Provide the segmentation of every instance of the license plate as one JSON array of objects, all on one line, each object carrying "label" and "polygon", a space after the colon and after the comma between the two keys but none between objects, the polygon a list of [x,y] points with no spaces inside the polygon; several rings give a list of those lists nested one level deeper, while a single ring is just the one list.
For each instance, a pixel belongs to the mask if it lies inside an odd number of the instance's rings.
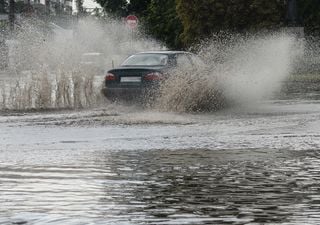
[{"label": "license plate", "polygon": [[141,77],[121,77],[121,80],[119,81],[124,82],[141,82]]}]

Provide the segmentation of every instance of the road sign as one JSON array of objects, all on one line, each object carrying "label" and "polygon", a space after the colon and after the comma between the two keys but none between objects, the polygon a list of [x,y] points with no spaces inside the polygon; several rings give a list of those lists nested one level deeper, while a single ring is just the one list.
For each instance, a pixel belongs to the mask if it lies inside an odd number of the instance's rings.
[{"label": "road sign", "polygon": [[126,22],[127,26],[131,29],[135,29],[137,27],[138,23],[138,19],[137,17],[133,15],[130,15],[126,17]]}]

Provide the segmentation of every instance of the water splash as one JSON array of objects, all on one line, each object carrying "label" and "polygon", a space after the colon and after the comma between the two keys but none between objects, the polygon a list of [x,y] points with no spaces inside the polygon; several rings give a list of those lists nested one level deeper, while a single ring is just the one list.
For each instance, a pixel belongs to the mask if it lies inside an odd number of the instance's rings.
[{"label": "water splash", "polygon": [[230,50],[226,51],[227,56],[223,63],[219,64],[214,68],[213,73],[217,75],[217,77],[227,99],[240,103],[250,103],[271,98],[279,91],[282,85],[283,81],[285,81],[294,69],[294,63],[298,57],[303,53],[303,45],[296,40],[294,37],[283,34],[274,34],[263,37],[252,37],[246,40],[242,40],[238,43],[232,46]]},{"label": "water splash", "polygon": [[[104,102],[104,98],[100,93],[104,72],[113,66],[117,66],[124,58],[133,53],[141,51],[163,49],[162,45],[151,39],[146,38],[140,31],[132,32],[121,22],[113,20],[103,21],[91,19],[83,19],[74,24],[72,29],[64,29],[53,24],[42,24],[34,20],[24,21],[15,38],[17,42],[14,67],[16,71],[20,75],[18,79],[10,83],[6,82],[0,86],[0,108],[18,109],[67,108],[79,108],[96,106]],[[215,35],[202,43],[198,49],[198,54],[205,62],[207,66],[199,66],[179,68],[173,72],[173,76],[162,84],[155,100],[151,105],[160,111],[176,111],[180,112],[211,111],[220,109],[231,103],[250,103],[269,98],[280,89],[282,83],[289,75],[294,68],[293,64],[296,59],[303,51],[303,45],[292,36],[284,34],[255,35],[247,36],[232,34]],[[102,60],[99,65],[100,71],[83,57],[87,53],[96,53]]]},{"label": "water splash", "polygon": [[[0,87],[0,108],[5,109],[21,109],[66,108],[77,108],[90,107],[101,104],[104,100],[100,93],[103,77],[106,71],[117,65],[125,58],[132,53],[145,50],[158,50],[163,48],[160,44],[153,40],[147,38],[139,31],[132,32],[121,22],[113,20],[102,21],[94,19],[86,18],[75,22],[70,29],[65,29],[52,23],[43,23],[35,19],[31,19],[23,21],[12,42],[11,50],[11,79],[6,80]],[[16,79],[12,79],[14,74]]]},{"label": "water splash", "polygon": [[208,111],[217,110],[229,104],[240,104],[251,103],[270,98],[280,90],[282,83],[290,74],[294,68],[294,62],[303,52],[303,43],[291,36],[284,34],[274,34],[262,36],[245,36],[233,34],[225,34],[214,36],[210,39],[203,42],[199,47],[198,54],[206,63],[208,67],[194,67],[191,71],[180,69],[176,72],[173,79],[168,82],[164,82],[161,88],[157,107],[166,110],[183,112],[186,111]]},{"label": "water splash", "polygon": [[174,71],[172,77],[162,83],[158,94],[160,95],[156,99],[156,103],[152,106],[159,110],[164,111],[187,112],[212,111],[220,109],[225,106],[226,100],[222,94],[221,90],[219,88],[217,77],[211,76],[207,68],[194,67],[193,69],[189,70],[185,68],[180,68]]}]

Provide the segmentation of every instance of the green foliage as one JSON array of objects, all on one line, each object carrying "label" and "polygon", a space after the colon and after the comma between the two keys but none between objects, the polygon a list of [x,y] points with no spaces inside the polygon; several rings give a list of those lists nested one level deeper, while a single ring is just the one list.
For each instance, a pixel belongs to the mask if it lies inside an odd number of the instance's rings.
[{"label": "green foliage", "polygon": [[25,11],[27,9],[28,5],[29,4],[24,3],[26,2],[20,1],[19,2],[15,2],[15,12],[17,13],[21,13]]},{"label": "green foliage", "polygon": [[250,6],[249,4],[250,9],[250,13],[249,15],[251,19],[249,24],[248,25],[249,28],[257,28],[259,29],[263,28],[271,29],[278,28],[284,25],[286,13],[286,5],[284,1],[274,0],[252,0]]},{"label": "green foliage", "polygon": [[128,2],[125,0],[96,0],[96,2],[102,6],[108,14],[109,14],[116,17],[122,17],[126,15],[127,8]]},{"label": "green foliage", "polygon": [[5,0],[0,0],[0,13],[6,13],[7,11],[8,6],[8,2]]},{"label": "green foliage", "polygon": [[181,42],[179,37],[182,30],[182,25],[177,15],[176,10],[175,0],[131,0],[128,2],[125,0],[96,0],[105,10],[109,15],[119,17],[123,17],[127,15],[132,14],[138,16],[140,22],[144,27],[146,33],[163,42],[170,48],[177,48],[181,47]]},{"label": "green foliage", "polygon": [[[263,30],[275,30],[286,25],[287,3],[288,0],[129,0],[96,0],[109,14],[119,17],[123,17],[129,14],[133,14],[138,16],[140,23],[144,25],[146,33],[150,34],[157,39],[163,41],[169,48],[179,48],[189,46],[201,39],[209,36],[213,33],[222,31],[241,32],[247,32]],[[297,0],[300,20],[304,22],[307,33],[320,35],[320,0]]]},{"label": "green foliage", "polygon": [[183,42],[188,45],[199,39],[207,36],[214,32],[225,30],[240,32],[262,29],[274,29],[278,27],[283,23],[285,16],[285,5],[283,1],[273,0],[187,0],[176,0],[178,14],[184,27],[182,38]]},{"label": "green foliage", "polygon": [[146,16],[148,7],[150,5],[151,1],[152,0],[130,0],[130,3],[128,5],[128,13],[131,14],[137,15],[138,17],[142,17]]},{"label": "green foliage", "polygon": [[181,48],[181,42],[179,37],[183,29],[180,21],[176,12],[175,0],[151,0],[151,1],[147,10],[147,14],[144,18],[144,22],[146,29],[147,33],[151,34],[151,35],[167,44],[168,47],[173,48]]},{"label": "green foliage", "polygon": [[300,18],[303,22],[307,34],[320,35],[320,0],[298,0],[298,6]]}]

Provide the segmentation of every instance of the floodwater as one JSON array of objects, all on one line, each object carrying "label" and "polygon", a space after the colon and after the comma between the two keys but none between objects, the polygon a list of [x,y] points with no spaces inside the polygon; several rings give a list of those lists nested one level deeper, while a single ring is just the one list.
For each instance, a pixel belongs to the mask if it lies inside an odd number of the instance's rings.
[{"label": "floodwater", "polygon": [[109,105],[103,108],[79,111],[17,112],[1,112],[0,119],[0,224],[178,224],[300,224],[320,224],[320,154],[318,150],[320,146],[320,101],[315,93],[303,96],[262,102],[213,113],[178,114],[148,111],[132,106]]}]

